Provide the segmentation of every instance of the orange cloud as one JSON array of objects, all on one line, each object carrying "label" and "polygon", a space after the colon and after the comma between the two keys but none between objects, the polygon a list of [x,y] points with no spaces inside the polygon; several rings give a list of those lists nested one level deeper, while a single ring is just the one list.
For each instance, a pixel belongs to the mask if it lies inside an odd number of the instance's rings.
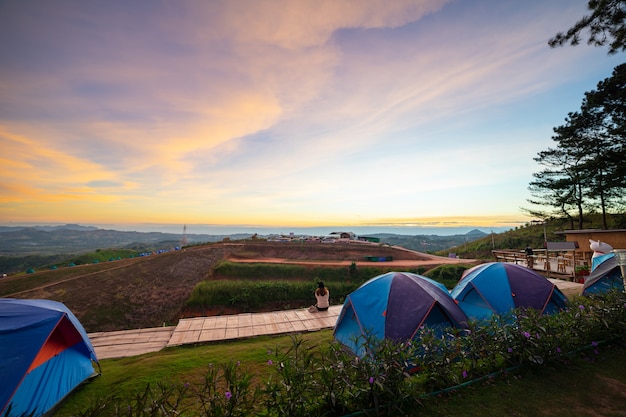
[{"label": "orange cloud", "polygon": [[86,198],[96,202],[111,201],[112,197],[98,194],[84,185],[87,181],[116,178],[111,173],[99,165],[81,158],[67,154],[54,148],[49,144],[42,143],[21,135],[10,132],[6,127],[0,126],[0,143],[4,152],[0,159],[0,177],[2,181],[1,185],[5,191],[0,201],[38,201],[47,202]]}]

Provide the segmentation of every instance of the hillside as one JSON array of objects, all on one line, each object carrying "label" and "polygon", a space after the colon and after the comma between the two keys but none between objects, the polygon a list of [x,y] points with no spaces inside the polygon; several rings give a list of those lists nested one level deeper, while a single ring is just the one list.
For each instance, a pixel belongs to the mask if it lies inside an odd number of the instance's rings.
[{"label": "hillside", "polygon": [[[219,261],[230,256],[245,258],[273,258],[278,257],[296,260],[363,260],[365,256],[391,256],[395,259],[416,260],[432,258],[425,255],[403,249],[379,245],[248,242],[238,243],[220,243],[197,246],[150,256],[39,272],[0,279],[0,296],[31,299],[42,298],[61,301],[71,309],[89,332],[118,330],[135,328],[154,327],[176,323],[179,318],[185,302],[196,284],[210,277],[212,270]],[[99,324],[104,316],[106,324]]]},{"label": "hillside", "polygon": [[237,247],[231,256],[242,258],[281,258],[293,260],[352,261],[362,261],[367,256],[377,256],[381,257],[390,256],[397,260],[427,260],[431,258],[427,255],[400,247],[379,244],[359,243],[337,243],[329,244],[325,243],[303,242],[275,243],[260,241],[247,241],[239,244],[230,244]]},{"label": "hillside", "polygon": [[[92,227],[73,225],[51,227],[0,227],[0,256],[52,255],[84,253],[102,248],[125,248],[141,250],[174,248],[181,245],[182,234],[176,234],[156,232],[131,232],[100,229]],[[222,240],[225,236],[213,235],[189,234],[185,239],[190,243],[213,242]]]},{"label": "hillside", "polygon": [[[558,242],[565,241],[565,235],[559,233],[565,230],[574,230],[575,226],[570,219],[553,218],[545,221],[545,223],[529,223],[502,233],[490,234],[481,238],[444,250],[432,252],[441,256],[445,256],[451,252],[465,258],[493,260],[491,250],[511,249],[522,250],[528,245],[534,248],[544,248],[544,242]],[[622,214],[614,214],[609,216],[609,229],[619,229],[626,228],[626,216]],[[602,228],[601,218],[599,214],[588,214],[585,218],[584,229]]]}]

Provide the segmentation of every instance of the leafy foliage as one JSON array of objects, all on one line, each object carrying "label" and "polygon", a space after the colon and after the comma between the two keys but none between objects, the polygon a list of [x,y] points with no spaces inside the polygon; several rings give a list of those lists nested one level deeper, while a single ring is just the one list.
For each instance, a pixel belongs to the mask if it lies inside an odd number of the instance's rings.
[{"label": "leafy foliage", "polygon": [[346,415],[352,413],[363,415],[419,415],[423,402],[427,397],[463,387],[503,374],[521,372],[525,369],[554,369],[560,366],[568,367],[579,357],[591,363],[609,343],[623,343],[626,332],[626,294],[614,292],[600,297],[575,299],[568,310],[551,316],[543,316],[532,310],[516,310],[486,322],[473,322],[468,330],[422,328],[412,341],[379,340],[368,334],[360,339],[367,353],[364,357],[356,357],[336,343],[312,345],[299,336],[293,336],[290,346],[269,348],[264,370],[257,374],[239,363],[228,362],[210,367],[203,379],[185,382],[167,381],[145,386],[124,394],[117,393],[106,398],[92,398],[77,416],[82,417],[109,416],[156,416],[177,415],[238,416],[248,415],[275,416]]},{"label": "leafy foliage", "polygon": [[607,211],[620,211],[625,205],[624,192],[626,188],[626,172],[622,162],[626,157],[626,63],[615,68],[611,77],[599,83],[597,89],[586,93],[580,111],[569,113],[564,125],[554,128],[555,135],[551,138],[557,145],[539,153],[534,160],[543,166],[542,170],[533,174],[535,179],[528,185],[533,198],[528,201],[535,205],[552,208],[552,212],[544,213],[543,218],[553,215],[564,216],[572,219],[577,218],[577,227],[582,230],[585,213],[598,210],[602,213],[603,228],[608,228]]},{"label": "leafy foliage", "polygon": [[561,46],[566,44],[577,45],[580,43],[581,34],[584,30],[588,30],[589,34],[587,43],[594,46],[600,46],[609,45],[609,55],[626,50],[626,28],[625,24],[626,14],[626,3],[622,0],[590,0],[587,5],[592,14],[583,17],[565,32],[559,32],[549,42],[549,46],[554,47]]}]

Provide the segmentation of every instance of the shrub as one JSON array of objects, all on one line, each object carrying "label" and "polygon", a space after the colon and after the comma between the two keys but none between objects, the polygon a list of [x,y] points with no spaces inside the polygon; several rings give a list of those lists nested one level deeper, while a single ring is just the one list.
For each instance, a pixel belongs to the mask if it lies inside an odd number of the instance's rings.
[{"label": "shrub", "polygon": [[214,368],[200,384],[159,384],[126,398],[98,399],[79,416],[130,416],[193,415],[228,416],[243,415],[280,416],[343,415],[354,413],[365,415],[409,415],[424,396],[457,388],[513,368],[566,364],[577,355],[592,357],[598,353],[603,343],[623,341],[626,334],[626,294],[615,292],[600,297],[575,299],[570,308],[552,316],[539,315],[535,310],[514,310],[510,314],[493,317],[490,321],[472,322],[468,330],[422,328],[412,341],[398,342],[377,339],[368,335],[361,340],[367,354],[357,358],[334,341],[326,346],[311,346],[295,335],[290,348],[270,350],[266,373],[258,376],[259,382],[255,385],[249,371],[231,363]]},{"label": "shrub", "polygon": [[[274,307],[278,303],[293,308],[294,304],[309,305],[315,300],[313,293],[317,287],[316,281],[320,280],[316,278],[310,282],[296,281],[260,281],[262,282],[237,280],[203,281],[194,288],[186,304],[188,308],[207,308],[219,306],[231,306],[247,311],[261,310],[266,307]],[[342,303],[346,296],[358,287],[357,283],[337,282],[329,286],[331,293],[331,303],[336,304]]]},{"label": "shrub", "polygon": [[461,278],[463,273],[469,267],[465,265],[452,264],[447,265],[442,265],[432,269],[424,273],[423,275],[436,281],[443,283],[448,289],[452,289],[458,282]]}]

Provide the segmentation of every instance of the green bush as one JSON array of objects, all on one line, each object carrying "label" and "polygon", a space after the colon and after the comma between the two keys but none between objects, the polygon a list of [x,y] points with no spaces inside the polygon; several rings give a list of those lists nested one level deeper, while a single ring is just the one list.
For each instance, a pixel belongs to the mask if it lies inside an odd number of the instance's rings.
[{"label": "green bush", "polygon": [[599,297],[577,298],[568,309],[552,316],[539,315],[535,310],[516,310],[488,321],[471,323],[468,330],[422,328],[413,340],[401,342],[377,339],[368,334],[359,341],[367,353],[364,357],[357,357],[335,342],[319,346],[311,346],[295,335],[290,347],[269,350],[266,371],[254,376],[239,363],[211,366],[204,380],[181,383],[169,382],[146,387],[124,397],[97,398],[87,405],[77,417],[116,416],[155,416],[178,415],[234,416],[255,415],[264,416],[357,415],[415,415],[423,398],[485,380],[505,371],[511,372],[522,367],[569,366],[576,357],[592,361],[606,343],[623,342],[626,335],[626,294],[616,292]]},{"label": "green bush", "polygon": [[[307,282],[303,281],[264,281],[260,282],[239,280],[220,280],[218,281],[204,281],[196,285],[186,303],[187,307],[194,308],[206,308],[220,306],[237,307],[245,311],[261,310],[266,307],[272,307],[279,303],[292,309],[296,305],[304,306],[313,304],[315,300],[314,292],[317,287],[316,280]],[[331,294],[331,304],[342,304],[347,295],[357,289],[360,284],[344,282],[336,282],[328,286]]]},{"label": "green bush", "polygon": [[439,266],[428,271],[423,274],[425,276],[441,283],[445,285],[449,289],[453,289],[461,278],[464,271],[468,269],[468,265],[451,264]]},{"label": "green bush", "polygon": [[[387,267],[360,267],[355,264],[345,267],[309,267],[300,265],[261,263],[239,263],[226,261],[222,261],[213,269],[213,276],[219,279],[240,279],[261,281],[264,280],[299,280],[303,281],[318,280],[333,282],[348,281],[362,283],[376,276],[394,270]],[[407,269],[406,272],[411,272],[421,274],[425,272],[425,267]]]}]

